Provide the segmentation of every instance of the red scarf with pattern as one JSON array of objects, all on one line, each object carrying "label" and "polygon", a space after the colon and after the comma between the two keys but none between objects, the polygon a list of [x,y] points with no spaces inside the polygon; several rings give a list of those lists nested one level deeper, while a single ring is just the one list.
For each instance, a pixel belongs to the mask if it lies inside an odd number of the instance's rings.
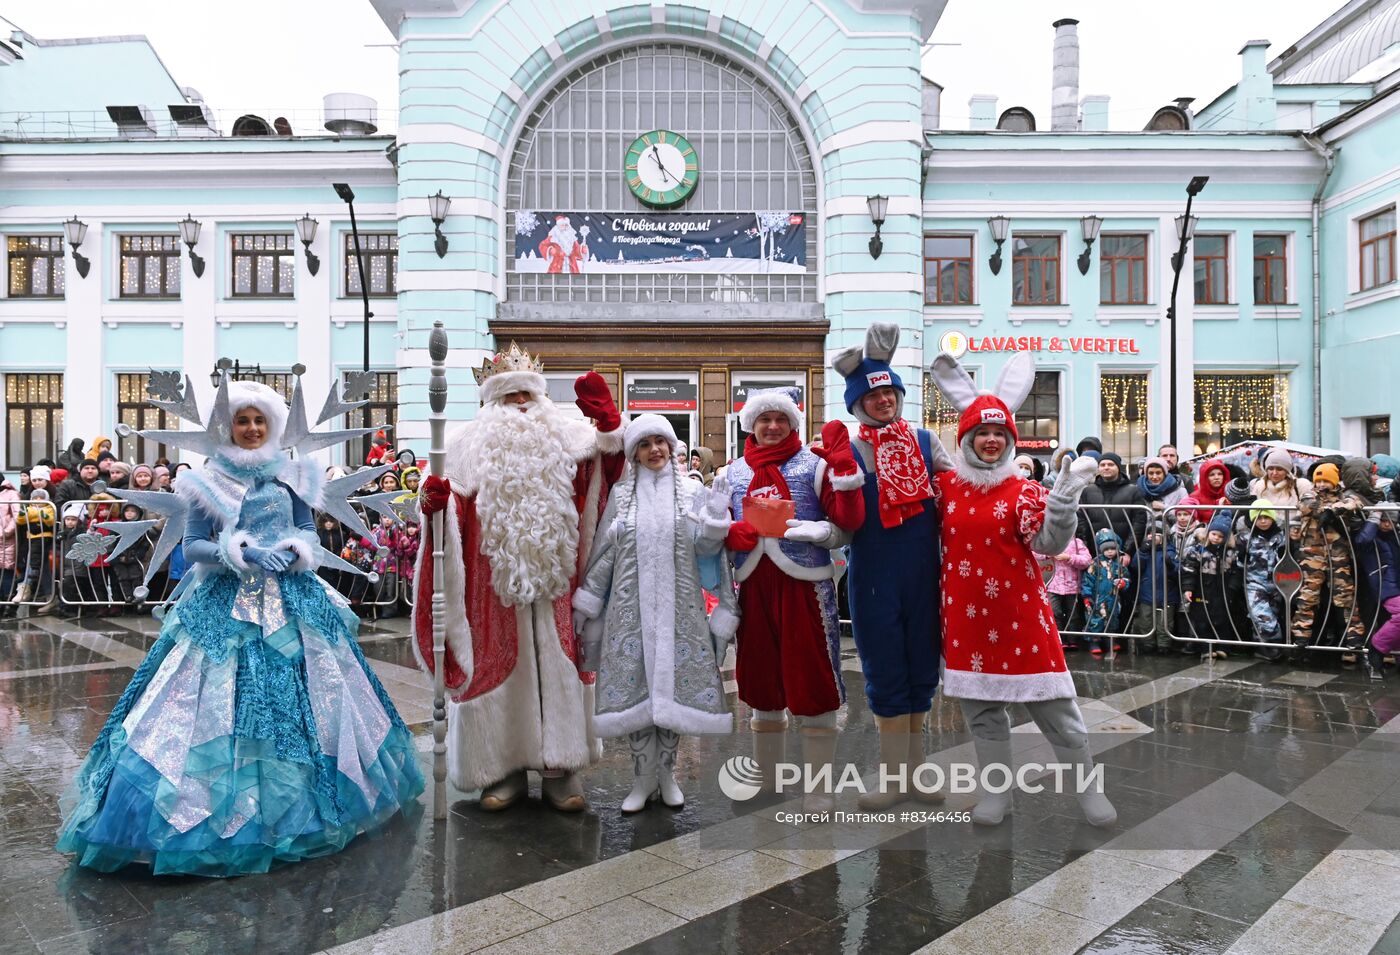
[{"label": "red scarf with pattern", "polygon": [[748,494],[753,497],[755,491],[770,486],[774,486],[783,500],[791,500],[790,490],[780,469],[783,464],[803,448],[799,434],[794,430],[779,444],[768,447],[760,446],[752,434],[746,439],[743,458],[753,471],[753,476],[750,482]]},{"label": "red scarf with pattern", "polygon": [[929,475],[914,432],[903,418],[897,418],[894,422],[879,429],[862,424],[858,433],[859,439],[869,443],[873,450],[877,483],[877,496],[881,525],[886,528],[896,527],[922,511],[922,502],[934,496]]}]

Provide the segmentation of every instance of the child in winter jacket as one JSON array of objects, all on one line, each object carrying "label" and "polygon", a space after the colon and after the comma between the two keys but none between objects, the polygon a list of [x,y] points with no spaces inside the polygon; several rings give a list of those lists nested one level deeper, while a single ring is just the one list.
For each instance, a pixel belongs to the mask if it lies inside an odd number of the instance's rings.
[{"label": "child in winter jacket", "polygon": [[[143,603],[135,599],[134,590],[140,586],[145,574],[146,563],[151,553],[154,541],[153,530],[149,530],[111,561],[114,580],[114,599],[139,612]],[[144,520],[144,511],[135,504],[128,503],[123,506],[121,520],[126,521]],[[150,590],[154,593],[159,593],[163,590],[153,581]]]},{"label": "child in winter jacket", "polygon": [[1147,636],[1143,649],[1167,653],[1171,648],[1171,638],[1163,619],[1158,619],[1156,612],[1159,607],[1163,616],[1179,603],[1179,593],[1176,587],[1176,571],[1178,558],[1174,543],[1165,532],[1160,518],[1154,518],[1149,525],[1147,540],[1134,556],[1132,568],[1139,582],[1136,605],[1127,632]]},{"label": "child in winter jacket", "polygon": [[1341,489],[1341,472],[1335,464],[1326,462],[1318,465],[1313,474],[1313,493],[1301,496],[1299,506],[1299,547],[1301,554],[1302,580],[1297,611],[1293,619],[1292,635],[1295,646],[1303,647],[1323,632],[1326,620],[1318,621],[1315,616],[1325,590],[1330,593],[1331,602],[1345,622],[1344,642],[1348,647],[1358,648],[1365,642],[1365,627],[1357,607],[1354,564],[1348,539],[1354,532],[1359,533],[1365,506],[1371,502],[1354,488]]},{"label": "child in winter jacket", "polygon": [[[1285,614],[1284,602],[1275,582],[1274,572],[1288,547],[1288,536],[1268,500],[1260,500],[1248,512],[1250,528],[1237,537],[1236,559],[1243,568],[1246,602],[1254,639],[1263,644],[1285,644],[1283,625]],[[1261,649],[1257,655],[1264,659],[1277,660],[1283,654],[1279,645]]]},{"label": "child in winter jacket", "polygon": [[1044,555],[1035,554],[1038,561],[1053,566],[1052,575],[1046,586],[1055,620],[1061,635],[1062,649],[1078,649],[1077,639],[1069,631],[1082,628],[1083,622],[1078,611],[1083,572],[1090,565],[1091,557],[1087,548],[1077,537],[1073,537],[1063,551],[1052,558]]},{"label": "child in winter jacket", "polygon": [[1363,581],[1371,592],[1375,601],[1383,607],[1382,617],[1384,621],[1372,636],[1371,646],[1382,654],[1393,654],[1400,650],[1400,533],[1397,529],[1395,511],[1377,511],[1372,513],[1355,538],[1361,567]]},{"label": "child in winter jacket", "polygon": [[[1081,593],[1087,617],[1086,630],[1093,634],[1111,634],[1119,631],[1122,593],[1129,585],[1130,573],[1119,558],[1122,542],[1113,530],[1103,529],[1096,533],[1094,539],[1097,553],[1084,573],[1081,586]],[[1092,635],[1089,640],[1091,654],[1099,655],[1104,652],[1107,638]],[[1116,642],[1113,648],[1117,651],[1120,647]]]},{"label": "child in winter jacket", "polygon": [[15,603],[24,603],[34,599],[51,597],[53,593],[53,555],[56,511],[46,490],[36,489],[31,492],[28,504],[16,516],[17,529],[23,532],[26,540],[25,574],[15,599]]},{"label": "child in winter jacket", "polygon": [[[1228,602],[1227,578],[1234,569],[1234,553],[1227,548],[1227,539],[1230,532],[1230,514],[1222,511],[1210,522],[1204,540],[1199,540],[1190,545],[1181,560],[1182,601],[1187,610],[1189,628],[1196,639],[1212,641],[1237,639]],[[1223,658],[1226,654],[1223,650],[1214,650],[1212,654]]]},{"label": "child in winter jacket", "polygon": [[[97,600],[90,568],[78,560],[64,559],[61,586],[63,604],[58,611],[59,615],[67,617],[75,616],[80,605],[93,603]],[[56,549],[65,556],[75,544],[80,536],[87,532],[84,502],[71,501],[64,505]]]},{"label": "child in winter jacket", "polygon": [[396,616],[398,611],[398,589],[403,533],[391,515],[385,514],[380,517],[380,523],[371,529],[372,540],[379,553],[373,564],[374,571],[379,574],[379,580],[372,591],[376,596],[374,602],[386,604],[380,616],[387,617]]}]

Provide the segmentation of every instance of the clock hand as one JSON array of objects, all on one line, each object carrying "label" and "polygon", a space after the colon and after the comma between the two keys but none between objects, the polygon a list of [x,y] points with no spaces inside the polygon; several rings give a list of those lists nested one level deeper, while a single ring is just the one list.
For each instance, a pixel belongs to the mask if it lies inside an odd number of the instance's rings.
[{"label": "clock hand", "polygon": [[652,155],[664,178],[674,179],[675,177],[670,174],[660,156],[657,146],[653,144],[652,149]]}]

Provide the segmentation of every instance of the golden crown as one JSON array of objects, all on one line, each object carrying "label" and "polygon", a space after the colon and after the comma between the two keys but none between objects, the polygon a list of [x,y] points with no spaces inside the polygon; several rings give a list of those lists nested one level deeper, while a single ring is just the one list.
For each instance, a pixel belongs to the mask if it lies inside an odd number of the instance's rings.
[{"label": "golden crown", "polygon": [[542,363],[528,354],[512,340],[509,349],[484,360],[480,368],[473,369],[475,381],[479,385],[492,376],[503,373],[524,371],[543,374]]}]

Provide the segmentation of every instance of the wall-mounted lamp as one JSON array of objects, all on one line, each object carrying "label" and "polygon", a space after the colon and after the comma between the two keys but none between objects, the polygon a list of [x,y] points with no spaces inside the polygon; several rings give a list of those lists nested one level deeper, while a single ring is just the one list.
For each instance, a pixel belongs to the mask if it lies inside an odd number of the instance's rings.
[{"label": "wall-mounted lamp", "polygon": [[1077,265],[1081,275],[1087,275],[1090,267],[1091,249],[1098,236],[1102,223],[1102,219],[1095,215],[1081,217],[1081,230],[1082,238],[1085,244],[1083,250],[1077,259]]},{"label": "wall-mounted lamp", "polygon": [[90,260],[77,251],[84,240],[88,228],[87,224],[79,220],[75,215],[72,219],[65,221],[64,226],[67,240],[71,245],[75,266],[79,276],[84,278],[89,274]]},{"label": "wall-mounted lamp", "polygon": [[318,225],[318,221],[306,214],[296,221],[296,227],[299,238],[304,247],[307,266],[309,273],[314,277],[318,272],[320,263],[318,257],[310,251],[310,247],[316,235]]},{"label": "wall-mounted lamp", "polygon": [[428,201],[430,217],[434,224],[435,238],[434,248],[439,258],[444,258],[448,250],[448,240],[440,228],[449,214],[451,199],[443,195],[440,189],[435,195],[428,197]]},{"label": "wall-mounted lamp", "polygon": [[869,249],[872,259],[878,259],[882,252],[883,246],[881,235],[881,228],[886,218],[887,209],[889,200],[887,196],[879,195],[867,197],[867,203],[870,215],[876,231],[869,242]]},{"label": "wall-mounted lamp", "polygon": [[189,251],[192,268],[196,278],[202,277],[205,269],[205,260],[193,251],[199,239],[201,223],[187,214],[186,218],[178,223],[182,241],[186,244]]},{"label": "wall-mounted lamp", "polygon": [[993,275],[999,274],[1002,263],[1002,247],[1008,236],[1010,219],[1004,216],[999,215],[989,218],[987,222],[996,248],[988,261],[989,267]]}]

